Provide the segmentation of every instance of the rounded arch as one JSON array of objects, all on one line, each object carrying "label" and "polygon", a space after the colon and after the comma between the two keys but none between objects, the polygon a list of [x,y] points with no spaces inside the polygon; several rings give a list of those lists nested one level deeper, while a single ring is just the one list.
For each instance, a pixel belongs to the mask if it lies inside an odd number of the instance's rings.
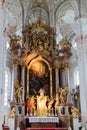
[{"label": "rounded arch", "polygon": [[43,53],[39,52],[34,52],[30,54],[25,58],[24,63],[26,66],[29,65],[32,60],[33,59],[34,59],[40,55],[44,58],[42,59],[44,59],[48,62],[51,67],[52,65],[52,58],[49,54],[49,56],[42,52]]},{"label": "rounded arch", "polygon": [[57,17],[59,21],[61,17],[65,14],[67,9],[73,9],[71,5],[70,4],[69,0],[67,0],[62,2],[56,7],[58,8],[56,8],[54,13],[55,21],[55,26],[56,24],[56,23]]},{"label": "rounded arch", "polygon": [[33,6],[32,5],[31,10],[27,11],[26,24],[25,22],[26,25],[31,24],[39,20],[39,19],[46,23],[47,25],[49,22],[49,15],[48,10],[47,10],[43,7],[40,5],[36,5],[38,6]]},{"label": "rounded arch", "polygon": [[63,18],[63,17],[66,13],[67,10],[73,10],[73,9],[71,5],[69,0],[68,0],[61,2],[57,7],[55,10],[54,15],[54,20],[56,21],[54,21],[56,28],[56,32],[59,33],[59,32],[63,34],[61,35],[66,35],[64,33],[65,31],[63,30],[67,29],[65,30],[69,29],[68,24],[65,23],[62,18]]},{"label": "rounded arch", "polygon": [[49,70],[51,67],[47,60],[45,60],[40,54],[38,57],[34,59],[30,62],[29,67],[30,68],[33,62],[37,60],[45,62],[48,66]]},{"label": "rounded arch", "polygon": [[[29,74],[27,74],[27,81],[29,81],[28,85],[27,85],[27,94],[30,95],[30,88],[32,88],[32,90],[34,93],[37,94],[37,92],[39,91],[40,87],[42,87],[42,88],[46,89],[46,95],[48,95],[48,96],[52,97],[53,94],[52,94],[52,68],[51,65],[49,64],[49,62],[40,55],[39,56],[31,60],[30,63],[28,65],[27,69],[28,69]],[[31,84],[29,84],[33,82],[34,85]],[[31,82],[31,80],[33,81]],[[34,84],[34,82],[36,83]],[[33,88],[35,88],[34,90]],[[31,87],[34,86],[34,87]],[[36,86],[36,89],[35,86]],[[41,85],[43,85],[41,86]],[[29,76],[29,77],[28,77]],[[36,81],[37,80],[37,81]],[[37,85],[37,86],[36,85]]]}]

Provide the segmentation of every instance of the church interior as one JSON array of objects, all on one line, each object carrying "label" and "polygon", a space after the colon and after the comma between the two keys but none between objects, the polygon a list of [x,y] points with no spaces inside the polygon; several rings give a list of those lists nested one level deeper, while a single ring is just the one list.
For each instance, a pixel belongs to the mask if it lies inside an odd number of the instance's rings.
[{"label": "church interior", "polygon": [[0,3],[0,39],[1,37],[0,44],[0,107],[0,130],[64,130],[87,130],[87,86],[87,68],[87,29],[87,0],[1,0]]}]

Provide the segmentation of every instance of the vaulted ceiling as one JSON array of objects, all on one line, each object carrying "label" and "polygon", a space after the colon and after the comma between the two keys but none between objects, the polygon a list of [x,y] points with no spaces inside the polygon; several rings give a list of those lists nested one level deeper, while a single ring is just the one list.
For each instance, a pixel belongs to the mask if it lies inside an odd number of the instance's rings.
[{"label": "vaulted ceiling", "polygon": [[[83,16],[84,14],[85,20],[86,21],[82,21],[83,23],[86,22],[87,5],[87,1],[85,0],[72,0],[74,1],[68,0],[3,0],[2,3],[3,7],[4,5],[6,9],[6,16],[7,26],[14,26],[18,29],[16,30],[20,30],[21,27],[34,22],[39,18],[41,18],[45,23],[49,24],[54,27],[56,28],[56,34],[60,36],[59,34],[60,34],[64,37],[66,35],[70,38],[72,39],[74,37],[75,33],[81,33],[74,27],[77,23],[78,24],[79,17]],[[85,33],[85,28],[84,31]],[[80,29],[79,30],[80,32]]]}]

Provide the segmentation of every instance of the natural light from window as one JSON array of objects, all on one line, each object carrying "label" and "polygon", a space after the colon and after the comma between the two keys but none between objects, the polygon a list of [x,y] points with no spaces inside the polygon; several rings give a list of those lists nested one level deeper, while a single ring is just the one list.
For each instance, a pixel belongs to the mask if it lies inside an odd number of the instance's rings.
[{"label": "natural light from window", "polygon": [[4,105],[5,107],[9,107],[10,96],[11,92],[10,86],[12,85],[10,85],[11,81],[10,83],[11,79],[11,73],[9,68],[7,68],[5,72],[5,88],[4,92],[5,90],[4,99]]}]

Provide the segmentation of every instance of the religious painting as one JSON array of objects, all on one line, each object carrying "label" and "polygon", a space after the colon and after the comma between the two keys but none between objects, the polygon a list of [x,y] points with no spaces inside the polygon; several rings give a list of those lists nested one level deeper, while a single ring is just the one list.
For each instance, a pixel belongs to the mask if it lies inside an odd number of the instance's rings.
[{"label": "religious painting", "polygon": [[29,71],[29,82],[30,80],[29,85],[29,95],[35,95],[39,94],[39,91],[41,88],[44,89],[45,93],[45,95],[48,95],[49,97],[50,93],[50,74],[48,66],[44,61],[35,60],[32,64]]}]

